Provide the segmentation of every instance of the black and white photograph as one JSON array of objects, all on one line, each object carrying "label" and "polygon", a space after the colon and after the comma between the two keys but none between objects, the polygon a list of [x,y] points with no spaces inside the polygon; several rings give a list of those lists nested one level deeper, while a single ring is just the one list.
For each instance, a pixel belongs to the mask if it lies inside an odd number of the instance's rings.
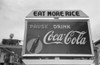
[{"label": "black and white photograph", "polygon": [[100,65],[100,29],[99,31],[100,23],[100,18],[99,20],[100,14],[100,10],[99,5],[100,7],[100,1],[98,0],[0,0],[0,65]]}]

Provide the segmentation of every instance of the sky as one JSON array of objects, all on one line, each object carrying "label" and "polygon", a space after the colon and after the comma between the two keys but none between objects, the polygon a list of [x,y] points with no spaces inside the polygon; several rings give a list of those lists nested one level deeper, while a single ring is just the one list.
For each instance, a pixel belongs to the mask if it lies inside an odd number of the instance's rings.
[{"label": "sky", "polygon": [[13,38],[17,39],[24,40],[24,36],[25,24],[25,17],[33,10],[81,10],[86,14],[89,16],[90,20],[90,24],[92,39],[94,42],[100,39],[100,17],[99,19],[100,15],[100,0],[0,0],[0,42],[1,42],[3,38],[9,38],[9,35],[12,33],[14,33],[15,37]]}]

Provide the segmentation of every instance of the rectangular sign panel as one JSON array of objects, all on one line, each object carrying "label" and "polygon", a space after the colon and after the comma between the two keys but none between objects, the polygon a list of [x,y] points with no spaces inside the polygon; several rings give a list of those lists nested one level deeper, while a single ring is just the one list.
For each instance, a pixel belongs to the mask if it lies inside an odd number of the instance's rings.
[{"label": "rectangular sign panel", "polygon": [[53,53],[56,57],[57,54],[60,54],[61,56],[65,55],[66,56],[71,55],[69,56],[73,55],[75,56],[77,55],[84,56],[88,55],[89,56],[90,54],[90,57],[93,53],[91,41],[89,28],[88,23],[88,19],[71,19],[73,20],[67,19],[46,19],[48,20],[43,19],[39,20],[35,19],[26,19],[26,26],[25,37],[24,54],[29,54],[31,55],[38,54],[42,55],[43,54],[47,55],[50,54],[52,55]]}]

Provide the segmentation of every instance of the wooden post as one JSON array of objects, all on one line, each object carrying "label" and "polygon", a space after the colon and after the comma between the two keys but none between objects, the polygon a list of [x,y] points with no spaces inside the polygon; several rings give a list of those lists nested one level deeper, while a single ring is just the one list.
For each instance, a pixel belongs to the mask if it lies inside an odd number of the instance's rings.
[{"label": "wooden post", "polygon": [[98,49],[97,47],[94,47],[94,54],[95,58],[94,56],[95,65],[99,65],[99,61],[98,56],[99,58]]}]

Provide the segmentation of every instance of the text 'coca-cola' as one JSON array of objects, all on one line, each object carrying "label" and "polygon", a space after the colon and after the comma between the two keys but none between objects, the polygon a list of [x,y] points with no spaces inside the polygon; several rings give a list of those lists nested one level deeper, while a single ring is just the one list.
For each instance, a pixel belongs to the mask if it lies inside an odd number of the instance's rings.
[{"label": "text 'coca-cola'", "polygon": [[[44,44],[72,44],[81,45],[85,45],[87,41],[86,42],[86,37],[84,35],[87,33],[84,31],[70,31],[66,34],[67,33],[63,34],[65,33],[61,34],[56,33],[54,32],[56,31],[52,30],[48,32],[47,32],[44,37],[43,40]],[[77,36],[74,35],[78,34],[77,35]]]}]

